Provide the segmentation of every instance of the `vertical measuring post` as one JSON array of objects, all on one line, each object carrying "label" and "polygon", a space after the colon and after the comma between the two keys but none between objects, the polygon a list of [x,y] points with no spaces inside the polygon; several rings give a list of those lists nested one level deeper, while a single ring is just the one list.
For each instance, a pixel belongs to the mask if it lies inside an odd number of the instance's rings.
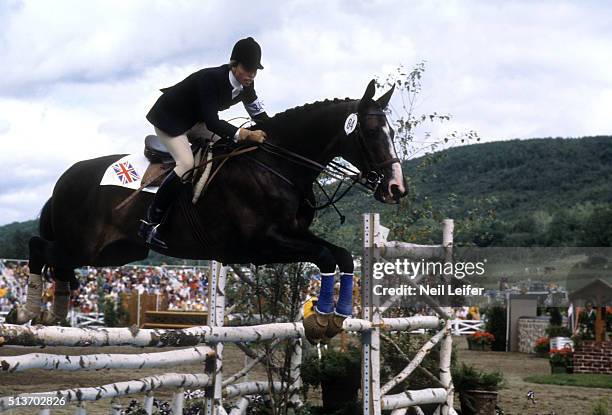
[{"label": "vertical measuring post", "polygon": [[381,321],[378,297],[373,295],[372,284],[373,267],[377,257],[375,250],[379,231],[379,214],[364,214],[364,251],[362,263],[361,294],[362,318],[371,322],[374,326],[371,331],[362,332],[362,402],[364,415],[381,415],[380,379],[380,340],[379,325]]},{"label": "vertical measuring post", "polygon": [[[225,309],[225,284],[227,272],[227,268],[217,261],[212,261],[210,267],[208,287],[208,301],[209,305],[208,316],[208,325],[212,327],[220,327],[224,325]],[[214,347],[216,354],[214,371],[211,374],[211,386],[207,388],[206,407],[206,415],[218,415],[226,411],[220,409],[222,402],[222,375],[223,343],[217,343]]]}]

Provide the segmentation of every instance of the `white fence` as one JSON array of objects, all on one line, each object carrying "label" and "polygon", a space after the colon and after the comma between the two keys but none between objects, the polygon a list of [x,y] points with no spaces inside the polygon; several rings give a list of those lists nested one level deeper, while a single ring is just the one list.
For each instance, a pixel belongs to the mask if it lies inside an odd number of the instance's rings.
[{"label": "white fence", "polygon": [[453,335],[459,336],[460,335],[467,335],[475,333],[477,331],[483,331],[485,324],[482,320],[463,320],[457,319],[452,321],[451,323]]},{"label": "white fence", "polygon": [[[72,327],[83,328],[97,326],[104,326],[104,316],[100,313],[82,313],[71,310],[69,314],[69,320]],[[456,319],[451,321],[451,326],[452,334],[456,336],[467,335],[473,334],[477,331],[483,331],[485,324],[482,320],[466,320]],[[8,311],[2,311],[0,314],[0,324],[5,322],[6,315],[8,314]],[[415,333],[422,331],[422,330],[414,330]]]}]

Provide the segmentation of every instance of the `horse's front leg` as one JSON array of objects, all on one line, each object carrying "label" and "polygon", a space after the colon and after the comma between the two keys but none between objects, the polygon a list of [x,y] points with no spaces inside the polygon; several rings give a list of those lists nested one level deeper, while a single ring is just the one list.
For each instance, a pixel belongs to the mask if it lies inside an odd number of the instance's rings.
[{"label": "horse's front leg", "polygon": [[[286,262],[312,262],[321,270],[321,286],[316,306],[308,303],[304,311],[304,324],[306,336],[311,343],[316,343],[322,340],[327,340],[339,333],[342,329],[343,320],[352,314],[353,267],[353,260],[351,254],[345,249],[332,244],[304,230],[283,230],[276,228],[267,231],[265,240],[260,243],[261,263]],[[340,293],[334,309],[334,290],[336,265],[340,270]]]}]

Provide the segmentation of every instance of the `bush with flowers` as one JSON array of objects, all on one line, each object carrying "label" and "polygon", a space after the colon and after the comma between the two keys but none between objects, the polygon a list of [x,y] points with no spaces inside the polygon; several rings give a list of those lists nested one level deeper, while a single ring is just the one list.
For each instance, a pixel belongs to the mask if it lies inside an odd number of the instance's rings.
[{"label": "bush with flowers", "polygon": [[467,337],[468,345],[470,350],[491,350],[491,345],[495,340],[495,336],[489,332],[483,331],[477,331]]},{"label": "bush with flowers", "polygon": [[569,347],[563,347],[565,348],[558,349],[554,348],[550,350],[549,355],[549,360],[551,367],[552,373],[561,373],[565,372],[570,373],[573,371],[573,350]]},{"label": "bush with flowers", "polygon": [[537,339],[535,344],[534,349],[535,352],[538,357],[548,357],[548,356],[550,349],[550,339],[546,336]]}]

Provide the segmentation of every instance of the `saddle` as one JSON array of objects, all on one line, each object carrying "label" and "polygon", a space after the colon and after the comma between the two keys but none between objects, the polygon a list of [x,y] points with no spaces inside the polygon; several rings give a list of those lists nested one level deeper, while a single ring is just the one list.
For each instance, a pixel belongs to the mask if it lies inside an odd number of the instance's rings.
[{"label": "saddle", "polygon": [[[174,168],[175,162],[173,158],[157,135],[147,135],[145,139],[144,155],[150,163],[143,176],[142,181],[145,187],[152,186],[159,186],[168,172]],[[202,140],[190,140],[191,149],[195,159],[198,152],[206,146]]]}]

